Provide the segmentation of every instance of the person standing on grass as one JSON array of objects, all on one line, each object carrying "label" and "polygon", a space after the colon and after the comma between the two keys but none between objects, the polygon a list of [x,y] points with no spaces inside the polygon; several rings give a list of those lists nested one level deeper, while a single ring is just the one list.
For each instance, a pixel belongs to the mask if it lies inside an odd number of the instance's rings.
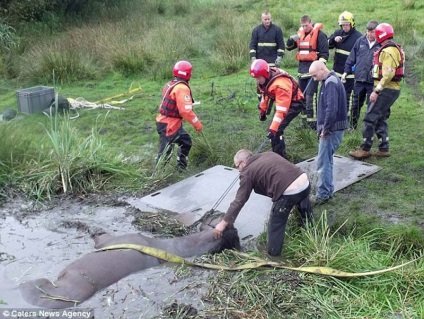
[{"label": "person standing on grass", "polygon": [[202,130],[202,124],[193,110],[193,105],[194,101],[192,95],[191,90],[188,84],[192,73],[192,65],[186,61],[179,61],[174,65],[173,72],[174,78],[164,86],[162,93],[162,99],[159,106],[159,113],[156,117],[156,121],[157,131],[160,138],[156,162],[157,164],[165,151],[165,162],[169,161],[174,144],[178,144],[177,165],[179,169],[187,169],[188,156],[192,145],[192,141],[190,135],[185,130],[182,125],[183,119],[190,123],[199,134]]},{"label": "person standing on grass", "polygon": [[333,175],[333,155],[341,143],[344,135],[344,130],[348,128],[348,122],[346,108],[346,92],[340,79],[334,71],[329,71],[325,64],[320,61],[314,61],[309,68],[309,72],[315,81],[321,81],[321,85],[318,97],[317,120],[317,130],[319,138],[319,144],[317,160],[318,181],[317,186],[317,192],[314,198],[314,204],[317,205],[325,203],[333,197],[334,190]]},{"label": "person standing on grass", "polygon": [[373,91],[370,95],[370,100],[365,117],[364,116],[362,130],[363,140],[360,149],[349,152],[349,155],[355,159],[362,160],[371,156],[370,150],[373,143],[374,134],[376,134],[379,140],[378,151],[373,154],[377,157],[390,157],[389,144],[388,125],[387,121],[390,115],[390,108],[398,98],[400,94],[401,82],[404,76],[404,65],[405,59],[402,47],[393,41],[394,33],[393,27],[387,23],[380,23],[375,30],[375,36],[381,47],[375,52],[373,62],[373,69],[374,87]]},{"label": "person standing on grass", "polygon": [[[261,19],[262,23],[253,29],[249,46],[250,49],[249,54],[252,62],[257,59],[263,59],[271,66],[279,67],[281,65],[281,61],[284,56],[285,48],[283,33],[280,27],[272,23],[271,14],[267,10],[261,13]],[[260,93],[258,90],[258,98],[260,101]]]},{"label": "person standing on grass", "polygon": [[303,15],[300,20],[300,24],[301,26],[296,34],[291,36],[287,41],[286,46],[287,50],[291,51],[297,48],[296,58],[299,62],[298,71],[299,85],[306,99],[306,108],[303,117],[309,127],[316,131],[316,116],[314,108],[314,103],[316,106],[316,95],[318,87],[318,83],[314,81],[309,73],[309,68],[312,62],[318,60],[326,63],[329,58],[329,48],[326,34],[322,31],[323,25],[320,23],[313,23],[311,19],[308,15]]},{"label": "person standing on grass", "polygon": [[287,159],[286,148],[284,138],[284,131],[293,119],[305,109],[305,100],[297,82],[293,77],[283,70],[274,67],[270,67],[265,60],[259,59],[252,62],[250,69],[250,75],[256,79],[258,90],[261,94],[261,98],[259,106],[260,114],[260,121],[265,121],[275,101],[275,112],[271,123],[268,130],[268,137],[271,142],[272,150],[283,157]]},{"label": "person standing on grass", "polygon": [[355,27],[355,20],[353,14],[347,11],[345,11],[339,15],[338,22],[340,28],[330,35],[328,41],[329,45],[329,49],[334,49],[334,58],[333,69],[337,75],[340,77],[346,91],[347,105],[347,112],[350,113],[351,97],[354,85],[354,74],[351,72],[348,74],[344,72],[345,68],[345,63],[355,43],[362,35]]},{"label": "person standing on grass", "polygon": [[374,85],[371,71],[372,69],[374,52],[377,51],[380,46],[375,37],[375,29],[379,22],[372,20],[367,23],[366,28],[367,29],[366,34],[361,36],[355,43],[346,61],[342,78],[347,78],[352,72],[354,75],[353,98],[350,116],[350,128],[356,131],[361,109],[365,101],[369,104],[369,97],[373,90]]},{"label": "person standing on grass", "polygon": [[273,256],[277,256],[281,255],[283,246],[287,221],[292,209],[295,205],[300,214],[303,227],[308,223],[312,226],[313,222],[312,208],[309,197],[311,187],[306,173],[298,167],[277,154],[273,152],[266,152],[258,154],[253,154],[250,150],[242,149],[234,155],[234,164],[240,173],[239,177],[240,181],[239,188],[235,198],[231,204],[223,218],[215,227],[215,237],[220,238],[226,227],[234,224],[237,217],[240,211],[248,200],[252,191],[271,198],[273,202],[268,222],[268,239],[267,250],[269,255]]}]

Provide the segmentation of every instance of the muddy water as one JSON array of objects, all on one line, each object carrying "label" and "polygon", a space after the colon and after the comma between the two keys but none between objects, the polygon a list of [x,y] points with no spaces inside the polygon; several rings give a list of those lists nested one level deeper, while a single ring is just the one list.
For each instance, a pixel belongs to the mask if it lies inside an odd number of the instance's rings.
[{"label": "muddy water", "polygon": [[[78,221],[94,227],[99,227],[115,235],[127,233],[139,232],[131,223],[134,217],[131,206],[111,201],[102,203],[97,200],[70,199],[59,201],[48,207],[35,208],[29,203],[18,199],[0,208],[0,298],[5,304],[0,304],[0,308],[33,307],[24,302],[17,288],[19,284],[27,280],[44,277],[54,281],[61,270],[70,263],[81,256],[94,250],[94,243],[87,232],[70,227],[63,221]],[[176,301],[180,304],[190,305],[199,310],[203,308],[202,296],[207,290],[207,277],[213,273],[202,269],[187,269],[184,276],[176,275],[177,265],[165,264],[161,266],[145,270],[127,277],[99,292],[90,299],[82,303],[79,307],[94,309],[95,318],[159,318],[163,309]]]}]

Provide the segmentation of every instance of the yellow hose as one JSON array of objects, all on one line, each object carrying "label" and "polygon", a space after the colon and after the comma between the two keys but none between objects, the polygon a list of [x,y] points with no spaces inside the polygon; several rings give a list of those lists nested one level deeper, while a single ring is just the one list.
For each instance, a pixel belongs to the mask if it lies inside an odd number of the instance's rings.
[{"label": "yellow hose", "polygon": [[[232,271],[258,268],[265,267],[279,268],[293,271],[316,274],[320,275],[338,277],[345,277],[345,278],[366,276],[382,274],[388,272],[401,268],[414,262],[421,258],[422,256],[415,259],[399,265],[385,269],[373,271],[356,273],[346,272],[328,267],[294,267],[286,266],[280,263],[270,261],[262,260],[258,258],[256,262],[254,262],[238,266],[230,267],[222,265],[218,265],[192,262],[181,257],[163,250],[147,246],[131,244],[121,244],[117,245],[112,245],[96,250],[101,251],[120,249],[132,249],[140,252],[166,261],[211,269]],[[247,256],[242,253],[237,253],[243,256]]]}]

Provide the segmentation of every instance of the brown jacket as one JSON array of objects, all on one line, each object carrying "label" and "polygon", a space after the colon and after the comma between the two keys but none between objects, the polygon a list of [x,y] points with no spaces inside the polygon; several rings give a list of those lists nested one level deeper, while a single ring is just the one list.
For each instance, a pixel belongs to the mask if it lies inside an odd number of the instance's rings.
[{"label": "brown jacket", "polygon": [[278,154],[273,152],[263,152],[265,153],[256,154],[249,158],[245,166],[240,174],[240,184],[235,198],[231,204],[223,219],[230,224],[233,224],[242,208],[249,198],[253,189],[258,194],[266,196],[271,198],[273,202],[277,201],[283,194],[284,192],[303,172],[300,168],[288,161]]}]

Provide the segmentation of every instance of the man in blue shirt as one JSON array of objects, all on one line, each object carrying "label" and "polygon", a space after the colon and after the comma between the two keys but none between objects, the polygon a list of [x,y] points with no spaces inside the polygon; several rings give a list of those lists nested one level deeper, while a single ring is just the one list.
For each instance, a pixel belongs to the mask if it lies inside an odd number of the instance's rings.
[{"label": "man in blue shirt", "polygon": [[346,108],[346,93],[343,85],[340,79],[334,71],[329,71],[325,64],[321,61],[314,61],[309,68],[309,72],[315,81],[322,81],[318,97],[317,118],[317,131],[319,138],[319,146],[317,160],[317,170],[319,175],[316,194],[315,205],[324,203],[331,199],[334,193],[333,172],[333,155],[341,143],[344,135],[344,131],[348,126],[348,122]]}]

